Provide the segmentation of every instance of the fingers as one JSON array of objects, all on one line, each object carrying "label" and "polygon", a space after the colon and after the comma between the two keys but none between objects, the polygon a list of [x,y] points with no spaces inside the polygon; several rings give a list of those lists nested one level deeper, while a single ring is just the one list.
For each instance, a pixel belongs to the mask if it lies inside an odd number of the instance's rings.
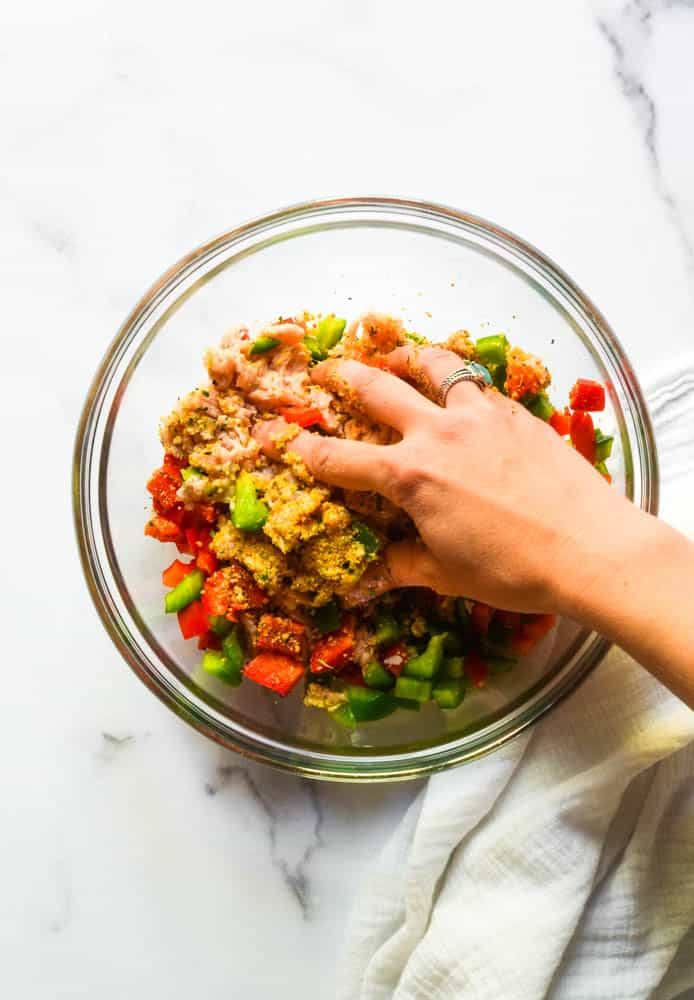
[{"label": "fingers", "polygon": [[438,564],[427,548],[421,542],[404,541],[391,544],[385,549],[382,559],[368,567],[356,585],[343,599],[348,606],[356,606],[367,602],[390,590],[402,587],[426,587],[442,594],[449,594],[449,588]]},{"label": "fingers", "polygon": [[[421,347],[407,345],[398,348],[386,356],[384,360],[388,370],[402,378],[407,378],[421,385],[424,380],[423,388],[436,397],[443,381],[447,376],[465,365],[465,361],[458,355],[441,347]],[[480,388],[468,381],[456,384],[449,392],[446,405],[465,404],[475,399],[475,394],[480,395]]]},{"label": "fingers", "polygon": [[293,437],[292,428],[282,419],[258,423],[252,433],[266,455],[276,459],[288,451],[298,454],[304,461],[309,471],[321,481],[347,489],[376,491],[388,496],[388,487],[392,479],[392,464],[387,453],[394,447],[324,436],[303,430]]},{"label": "fingers", "polygon": [[422,416],[431,411],[432,404],[413,388],[391,373],[354,361],[349,360],[340,362],[329,362],[316,366],[312,373],[312,380],[351,402],[355,403],[371,419],[394,428],[401,433],[421,420]]}]

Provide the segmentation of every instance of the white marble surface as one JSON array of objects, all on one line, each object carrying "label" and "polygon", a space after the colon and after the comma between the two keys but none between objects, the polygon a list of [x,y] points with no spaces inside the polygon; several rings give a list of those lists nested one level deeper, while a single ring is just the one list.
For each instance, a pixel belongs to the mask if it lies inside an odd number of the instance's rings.
[{"label": "white marble surface", "polygon": [[[0,396],[5,445],[3,626],[5,634],[0,815],[0,979],[3,995],[19,1000],[51,998],[206,998],[331,998],[333,970],[354,892],[376,851],[417,791],[417,785],[367,788],[315,785],[244,764],[192,732],[164,709],[129,672],[102,631],[82,582],[73,540],[68,485],[74,427],[89,377],[127,309],[158,274],[194,245],[246,218],[294,201],[330,194],[385,193],[426,197],[476,211],[522,234],[560,262],[604,309],[643,376],[674,351],[690,355],[694,312],[694,5],[690,0],[434,3],[311,2],[244,4],[45,1],[3,6],[0,16],[0,190],[2,301]],[[678,504],[676,455],[692,449],[691,434],[667,428],[675,456],[665,471],[664,513]]]}]

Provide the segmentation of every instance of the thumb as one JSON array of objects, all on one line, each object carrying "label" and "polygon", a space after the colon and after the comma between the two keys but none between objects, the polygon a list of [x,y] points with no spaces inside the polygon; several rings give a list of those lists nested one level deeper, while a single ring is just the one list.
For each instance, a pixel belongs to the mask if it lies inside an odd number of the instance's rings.
[{"label": "thumb", "polygon": [[404,541],[391,544],[384,551],[381,559],[370,566],[362,576],[354,588],[344,595],[344,601],[349,607],[365,603],[392,589],[403,587],[426,587],[442,594],[449,592],[443,571],[433,556],[423,543],[416,541]]}]

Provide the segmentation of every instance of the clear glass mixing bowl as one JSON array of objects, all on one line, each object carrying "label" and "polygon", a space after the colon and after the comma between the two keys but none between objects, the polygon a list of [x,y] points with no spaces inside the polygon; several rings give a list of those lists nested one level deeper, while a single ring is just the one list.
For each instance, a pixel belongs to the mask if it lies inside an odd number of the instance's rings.
[{"label": "clear glass mixing bowl", "polygon": [[351,732],[339,728],[325,712],[302,706],[300,690],[282,701],[249,682],[233,690],[201,672],[196,644],[181,640],[175,617],[164,615],[161,571],[172,558],[172,546],[163,546],[142,535],[149,505],[144,483],[162,458],[157,429],[159,418],[203,377],[202,354],[232,324],[308,309],[352,317],[369,307],[402,315],[408,327],[440,340],[461,326],[478,335],[504,330],[513,343],[542,356],[553,374],[553,397],[563,402],[575,377],[594,377],[606,383],[610,400],[599,424],[617,439],[611,466],[615,487],[646,511],[657,512],[658,477],[655,444],[642,393],[624,351],[599,311],[558,267],[519,238],[481,219],[433,204],[381,198],[355,198],[309,203],[272,214],[232,230],[191,253],[162,276],[132,311],[108,350],[90,388],[77,435],[74,472],[74,497],[77,534],[87,583],[106,629],[133,670],[172,710],[209,737],[251,758],[309,776],[343,780],[386,780],[418,776],[471,759],[501,746],[560,702],[603,657],[609,643],[566,619],[518,668],[468,698],[452,713],[428,704],[418,713],[404,711]]}]

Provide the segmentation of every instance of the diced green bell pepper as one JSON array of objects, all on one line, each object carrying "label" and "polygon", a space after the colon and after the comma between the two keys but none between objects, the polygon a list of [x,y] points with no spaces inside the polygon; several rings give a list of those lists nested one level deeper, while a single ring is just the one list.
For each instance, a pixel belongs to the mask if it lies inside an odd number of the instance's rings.
[{"label": "diced green bell pepper", "polygon": [[595,465],[596,470],[602,475],[606,477],[610,473],[605,462],[601,461]]},{"label": "diced green bell pepper", "polygon": [[527,410],[540,419],[546,422],[550,419],[555,410],[546,393],[542,392],[525,403]]},{"label": "diced green bell pepper", "polygon": [[364,523],[355,520],[353,521],[354,537],[364,547],[367,558],[374,559],[381,546],[381,542],[377,535]]},{"label": "diced green bell pepper", "polygon": [[431,637],[425,650],[417,656],[408,659],[404,667],[403,673],[408,676],[427,680],[436,677],[442,665],[446,633],[440,633]]},{"label": "diced green bell pepper", "polygon": [[433,698],[442,709],[455,709],[460,705],[464,698],[465,694],[465,684],[459,680],[450,679],[440,682],[435,685],[432,692]]},{"label": "diced green bell pepper", "polygon": [[239,529],[245,531],[255,531],[262,527],[266,521],[269,513],[267,506],[257,498],[256,488],[252,476],[247,473],[241,473],[236,481],[232,515],[233,524]]},{"label": "diced green bell pepper", "polygon": [[310,335],[306,335],[303,340],[303,343],[309,352],[313,361],[318,362],[325,360],[327,357],[327,352],[323,349],[315,336]]},{"label": "diced green bell pepper", "polygon": [[596,463],[603,462],[611,457],[614,440],[613,436],[606,435],[598,428],[595,429],[596,459]]},{"label": "diced green bell pepper", "polygon": [[448,655],[458,655],[462,653],[464,648],[464,642],[463,637],[458,633],[453,631],[449,631],[445,633],[444,648],[444,653]]},{"label": "diced green bell pepper", "polygon": [[375,640],[379,644],[391,643],[400,638],[403,632],[403,626],[391,615],[384,612],[377,615],[376,622]]},{"label": "diced green bell pepper", "polygon": [[419,711],[421,707],[420,702],[409,698],[395,697],[394,699],[397,707],[407,711]]},{"label": "diced green bell pepper", "polygon": [[368,687],[383,690],[387,690],[394,686],[394,678],[392,674],[376,660],[371,660],[362,669],[362,674]]},{"label": "diced green bell pepper", "polygon": [[498,365],[492,372],[493,385],[501,392],[505,392],[505,387],[507,375],[507,368],[506,363],[502,365]]},{"label": "diced green bell pepper", "polygon": [[199,598],[203,588],[205,577],[201,570],[195,569],[189,573],[170,591],[165,596],[165,612],[174,613],[182,610]]},{"label": "diced green bell pepper", "polygon": [[249,350],[249,357],[255,357],[268,352],[280,344],[279,340],[270,336],[261,336],[253,341]]},{"label": "diced green bell pepper", "polygon": [[340,341],[346,326],[346,319],[337,317],[334,315],[329,315],[320,320],[317,327],[316,338],[320,346],[326,353],[336,345]]},{"label": "diced green bell pepper", "polygon": [[518,661],[516,657],[497,656],[489,657],[487,659],[488,668],[490,675],[496,675],[506,673],[513,669]]},{"label": "diced green bell pepper", "polygon": [[233,623],[223,616],[213,615],[209,618],[210,624],[210,630],[215,634],[221,637],[225,636],[234,628]]},{"label": "diced green bell pepper", "polygon": [[199,478],[204,475],[200,470],[191,466],[189,466],[181,470],[181,476],[183,481],[187,481],[190,477]]},{"label": "diced green bell pepper", "polygon": [[339,629],[341,618],[340,608],[335,600],[332,600],[327,603],[313,610],[311,616],[314,627],[322,634],[328,633]]},{"label": "diced green bell pepper", "polygon": [[397,706],[391,695],[386,692],[365,687],[354,685],[347,689],[349,706],[357,722],[372,721],[383,718],[395,711]]},{"label": "diced green bell pepper", "polygon": [[422,703],[427,701],[431,698],[432,682],[428,680],[421,680],[403,675],[396,679],[394,691],[395,696],[399,699],[412,700]]},{"label": "diced green bell pepper", "polygon": [[347,729],[356,729],[357,721],[348,703],[343,703],[329,712],[330,718],[334,720],[340,726]]},{"label": "diced green bell pepper", "polygon": [[475,346],[476,354],[476,359],[482,364],[489,368],[499,365],[505,365],[507,353],[509,348],[509,342],[505,335],[501,334],[482,337],[478,339]]},{"label": "diced green bell pepper", "polygon": [[208,650],[203,654],[202,667],[205,672],[235,687],[240,685],[242,679],[240,670],[234,670],[230,664],[228,659],[223,652]]},{"label": "diced green bell pepper", "polygon": [[465,674],[464,667],[464,658],[460,656],[445,657],[442,667],[441,675],[444,679],[457,680],[463,678]]},{"label": "diced green bell pepper", "polygon": [[471,615],[467,608],[466,599],[462,597],[457,597],[455,603],[457,617],[464,635],[466,635],[470,628],[471,624]]},{"label": "diced green bell pepper", "polygon": [[222,640],[222,651],[227,661],[229,672],[238,675],[240,682],[241,672],[245,662],[245,656],[239,640],[237,630],[235,629]]}]

